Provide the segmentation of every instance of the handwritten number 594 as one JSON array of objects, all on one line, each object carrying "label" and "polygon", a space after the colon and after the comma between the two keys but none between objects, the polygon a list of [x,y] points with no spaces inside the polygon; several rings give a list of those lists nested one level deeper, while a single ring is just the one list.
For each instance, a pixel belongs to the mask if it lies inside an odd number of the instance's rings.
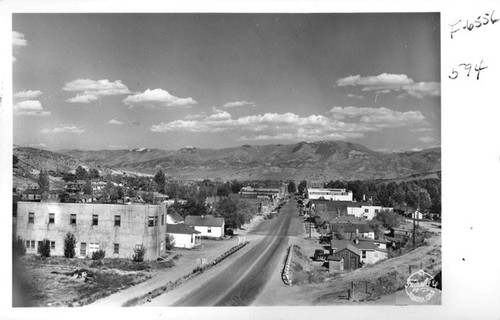
[{"label": "handwritten number 594", "polygon": [[[472,64],[468,63],[462,63],[457,66],[457,70],[456,71],[454,67],[451,73],[448,77],[453,80],[458,78],[459,75],[462,69],[466,71],[466,76],[469,77],[472,71]],[[479,80],[481,71],[487,68],[487,66],[482,66],[483,60],[480,63],[475,65],[474,69],[477,73],[476,80]]]}]

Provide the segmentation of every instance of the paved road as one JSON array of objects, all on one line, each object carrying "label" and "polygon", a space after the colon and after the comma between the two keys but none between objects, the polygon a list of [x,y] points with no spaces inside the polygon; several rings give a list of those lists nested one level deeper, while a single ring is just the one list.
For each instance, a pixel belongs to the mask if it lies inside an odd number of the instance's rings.
[{"label": "paved road", "polygon": [[246,306],[251,304],[257,297],[271,276],[279,276],[276,271],[283,261],[278,261],[280,254],[287,248],[288,238],[288,230],[290,226],[292,214],[298,214],[292,200],[281,209],[279,217],[261,222],[251,234],[264,236],[252,248],[239,257],[233,260],[230,265],[212,279],[184,297],[175,302],[173,306]]}]

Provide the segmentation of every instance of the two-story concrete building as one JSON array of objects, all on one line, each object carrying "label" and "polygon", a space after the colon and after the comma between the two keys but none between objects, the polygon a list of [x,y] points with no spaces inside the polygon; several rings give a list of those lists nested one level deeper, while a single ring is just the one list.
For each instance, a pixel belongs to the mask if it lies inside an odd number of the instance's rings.
[{"label": "two-story concrete building", "polygon": [[150,260],[158,258],[165,252],[164,243],[166,235],[166,206],[154,205],[133,204],[129,205],[114,204],[28,202],[18,201],[16,235],[25,241],[27,253],[37,253],[40,242],[47,238],[51,243],[51,255],[64,255],[64,240],[68,232],[74,234],[77,242],[76,257],[84,257],[91,256],[92,252],[102,249],[106,251],[106,257],[131,258],[134,253],[134,248],[143,245],[146,249],[145,259]]}]

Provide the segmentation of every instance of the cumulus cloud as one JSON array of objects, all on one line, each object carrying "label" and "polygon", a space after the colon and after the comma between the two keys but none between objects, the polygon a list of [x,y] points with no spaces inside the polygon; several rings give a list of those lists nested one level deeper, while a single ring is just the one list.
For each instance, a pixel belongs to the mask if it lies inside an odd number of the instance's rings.
[{"label": "cumulus cloud", "polygon": [[402,90],[407,92],[400,96],[402,98],[409,96],[416,98],[422,98],[425,96],[435,97],[440,96],[441,92],[440,91],[440,82],[420,82],[409,85],[402,86]]},{"label": "cumulus cloud", "polygon": [[255,107],[255,103],[254,102],[242,101],[236,101],[232,102],[229,102],[223,105],[224,108],[230,108],[244,106]]},{"label": "cumulus cloud", "polygon": [[30,147],[37,148],[46,148],[46,144],[44,143],[40,143],[36,144],[31,144],[27,145]]},{"label": "cumulus cloud", "polygon": [[111,119],[108,123],[108,124],[119,125],[123,125],[124,123],[120,121],[115,118],[113,119]]},{"label": "cumulus cloud", "polygon": [[126,85],[120,80],[116,80],[111,82],[107,79],[98,80],[84,79],[79,79],[66,83],[63,89],[64,91],[77,92],[75,97],[67,99],[66,102],[77,103],[83,103],[87,104],[99,100],[103,96],[110,96],[127,94],[131,93]]},{"label": "cumulus cloud", "polygon": [[39,97],[43,94],[43,92],[39,90],[28,90],[26,91],[22,91],[18,92],[13,95],[14,98],[25,99],[35,99]]},{"label": "cumulus cloud", "polygon": [[371,76],[363,77],[359,75],[351,76],[337,80],[337,86],[362,86],[364,91],[372,91],[388,89],[397,89],[404,85],[412,84],[413,80],[406,75],[402,74],[390,74],[384,73],[377,76]]},{"label": "cumulus cloud", "polygon": [[357,87],[362,87],[361,91],[372,91],[377,94],[386,94],[394,91],[399,92],[403,91],[404,92],[397,97],[402,98],[410,97],[421,98],[428,96],[432,97],[440,95],[440,82],[423,82],[415,83],[413,79],[404,74],[390,74],[384,73],[377,76],[370,76],[352,75],[345,78],[338,79],[336,83],[340,87],[350,86]]},{"label": "cumulus cloud", "polygon": [[[18,48],[27,46],[28,45],[28,41],[24,38],[25,36],[24,34],[16,31],[12,31],[12,39],[13,51],[17,51]],[[12,62],[16,62],[17,60],[13,55],[12,58]]]},{"label": "cumulus cloud", "polygon": [[193,105],[197,103],[194,99],[190,97],[186,98],[180,98],[175,96],[171,94],[167,91],[162,89],[147,89],[146,91],[129,96],[122,101],[126,104],[131,107],[141,106],[150,107],[176,107]]},{"label": "cumulus cloud", "polygon": [[150,130],[154,132],[186,132],[213,133],[231,131],[239,131],[242,135],[241,140],[298,140],[350,139],[363,137],[365,133],[379,131],[385,128],[395,128],[407,126],[417,126],[425,124],[425,117],[418,111],[401,112],[385,108],[334,107],[327,116],[317,115],[301,116],[290,112],[281,114],[275,113],[268,113],[234,118],[227,112],[213,108],[213,114],[201,118],[186,120],[177,120],[169,122],[162,122],[152,126]]},{"label": "cumulus cloud", "polygon": [[352,98],[363,99],[365,98],[361,95],[349,94],[347,94],[347,97]]},{"label": "cumulus cloud", "polygon": [[71,133],[80,134],[86,132],[85,127],[81,126],[77,126],[72,124],[68,125],[61,125],[53,129],[45,129],[41,130],[41,133],[48,134],[53,133],[51,134],[67,133]]},{"label": "cumulus cloud", "polygon": [[50,111],[46,111],[39,100],[27,100],[18,103],[14,105],[13,112],[14,110],[14,115],[37,116],[42,117],[51,115]]},{"label": "cumulus cloud", "polygon": [[438,140],[432,137],[428,136],[423,136],[425,137],[420,137],[419,136],[418,141],[421,142],[425,144],[434,143],[438,141]]},{"label": "cumulus cloud", "polygon": [[12,43],[14,47],[18,47],[27,46],[28,44],[27,40],[24,38],[25,36],[23,33],[15,31],[12,31]]}]

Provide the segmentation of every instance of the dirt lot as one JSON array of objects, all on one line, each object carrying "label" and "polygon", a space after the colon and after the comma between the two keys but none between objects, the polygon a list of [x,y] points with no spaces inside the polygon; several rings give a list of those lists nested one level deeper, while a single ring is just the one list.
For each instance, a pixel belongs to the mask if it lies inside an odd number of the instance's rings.
[{"label": "dirt lot", "polygon": [[[292,263],[292,286],[287,286],[277,281],[273,286],[269,286],[262,296],[258,298],[254,305],[281,305],[285,306],[308,305],[364,304],[380,304],[384,305],[413,304],[404,291],[405,284],[410,274],[410,266],[412,273],[422,269],[433,276],[441,270],[441,230],[436,223],[420,223],[420,226],[432,232],[423,245],[402,255],[379,262],[353,271],[334,274],[329,274],[322,262],[313,261],[311,257],[316,249],[324,248],[318,241],[318,235],[313,232],[310,240],[303,224],[304,231],[295,237],[290,237],[289,244],[295,244],[301,248],[294,251],[295,257]],[[440,304],[441,291],[436,290],[436,296],[425,304]],[[351,300],[347,300],[347,290],[351,288],[351,283],[354,283],[354,295]]]},{"label": "dirt lot", "polygon": [[14,260],[14,270],[19,271],[13,276],[17,281],[13,288],[15,297],[19,297],[13,301],[13,306],[32,306],[36,307],[47,306],[79,306],[88,304],[98,299],[109,295],[115,292],[142,282],[150,278],[160,270],[171,268],[180,257],[173,255],[169,259],[159,262],[151,262],[135,263],[129,260],[119,259],[104,259],[100,261],[95,261],[88,259],[66,259],[62,257],[52,257],[44,259],[34,255],[27,255]]}]

